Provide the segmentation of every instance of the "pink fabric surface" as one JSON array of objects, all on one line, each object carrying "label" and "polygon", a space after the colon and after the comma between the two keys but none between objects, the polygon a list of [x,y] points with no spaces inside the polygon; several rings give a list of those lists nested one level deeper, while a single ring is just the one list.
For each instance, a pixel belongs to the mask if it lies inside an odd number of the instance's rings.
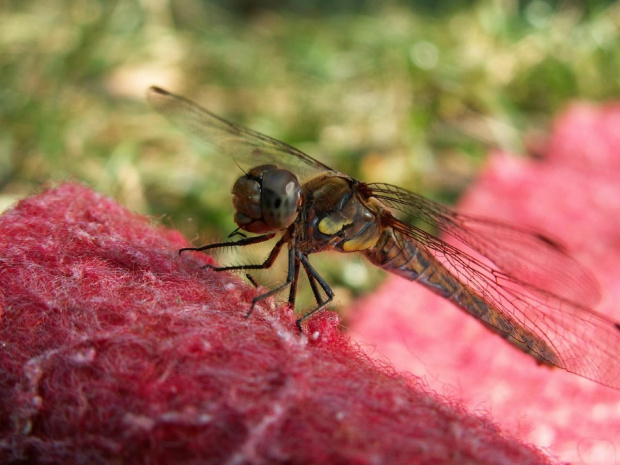
[{"label": "pink fabric surface", "polygon": [[[380,290],[359,304],[350,329],[353,336],[370,356],[393,363],[396,368],[425,378],[432,389],[463,399],[468,408],[485,412],[515,435],[544,449],[550,454],[574,463],[605,464],[620,463],[620,392],[565,372],[537,366],[532,359],[511,347],[460,310],[416,284],[392,277]],[[530,160],[504,153],[494,153],[479,179],[461,202],[460,211],[495,218],[547,231],[567,245],[577,259],[591,270],[601,283],[602,299],[596,310],[620,321],[620,105],[573,104],[557,120],[542,160]]]},{"label": "pink fabric surface", "polygon": [[485,416],[468,413],[457,403],[429,392],[415,378],[395,372],[388,364],[372,362],[339,330],[336,314],[327,312],[308,323],[308,337],[297,332],[292,311],[265,303],[257,308],[250,319],[244,318],[256,290],[234,275],[199,269],[209,258],[202,254],[178,256],[177,249],[187,245],[178,232],[154,227],[143,217],[135,216],[111,200],[79,185],[67,184],[26,199],[0,217],[0,463],[91,464],[492,464],[551,463],[541,452],[506,435]]}]

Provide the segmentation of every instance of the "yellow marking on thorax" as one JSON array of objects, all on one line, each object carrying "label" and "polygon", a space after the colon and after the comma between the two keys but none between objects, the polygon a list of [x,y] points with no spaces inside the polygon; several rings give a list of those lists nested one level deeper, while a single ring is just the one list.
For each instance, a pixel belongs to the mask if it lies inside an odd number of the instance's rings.
[{"label": "yellow marking on thorax", "polygon": [[342,249],[347,252],[352,252],[365,250],[371,248],[375,246],[379,238],[379,234],[360,234],[352,239],[343,243]]},{"label": "yellow marking on thorax", "polygon": [[342,230],[346,225],[352,224],[352,218],[346,217],[340,212],[335,212],[321,220],[318,225],[318,228],[321,233],[328,235],[332,235],[336,234]]}]

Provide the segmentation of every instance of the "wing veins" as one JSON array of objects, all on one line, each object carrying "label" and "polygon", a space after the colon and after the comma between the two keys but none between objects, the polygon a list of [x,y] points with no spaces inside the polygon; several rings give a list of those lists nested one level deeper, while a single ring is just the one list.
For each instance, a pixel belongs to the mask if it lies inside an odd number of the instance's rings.
[{"label": "wing veins", "polygon": [[[410,238],[433,255],[454,276],[465,286],[465,292],[476,293],[493,306],[512,327],[518,330],[514,324],[520,324],[544,341],[556,354],[559,363],[547,360],[559,367],[610,387],[620,388],[620,372],[615,363],[615,358],[620,351],[620,332],[613,321],[601,314],[523,282],[465,253],[423,230],[394,219],[391,226]],[[528,346],[528,341],[515,338],[535,351],[535,347]],[[498,279],[513,285],[507,288]],[[506,333],[501,328],[491,325],[500,332]]]},{"label": "wing veins", "polygon": [[541,284],[550,292],[566,300],[570,300],[577,304],[592,305],[600,299],[600,291],[596,279],[568,254],[563,246],[538,231],[518,227],[492,219],[461,214],[419,195],[392,185],[375,183],[365,185],[371,196],[376,198],[389,208],[397,210],[421,220],[445,233],[484,256],[497,268],[531,286],[542,288]]}]

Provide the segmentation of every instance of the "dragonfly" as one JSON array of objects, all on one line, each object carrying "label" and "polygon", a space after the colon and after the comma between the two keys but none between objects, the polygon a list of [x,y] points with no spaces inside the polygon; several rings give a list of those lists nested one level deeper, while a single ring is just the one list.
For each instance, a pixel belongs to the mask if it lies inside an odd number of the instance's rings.
[{"label": "dragonfly", "polygon": [[[206,265],[215,272],[269,269],[286,245],[288,252],[288,272],[283,284],[253,298],[247,317],[262,300],[289,289],[288,303],[294,308],[300,271],[306,274],[317,305],[296,321],[299,331],[305,322],[335,299],[332,289],[310,263],[308,255],[326,251],[361,254],[371,263],[387,271],[423,285],[470,315],[513,346],[531,356],[538,364],[559,368],[615,389],[620,389],[620,324],[590,308],[601,298],[597,280],[558,242],[537,231],[487,218],[463,214],[400,187],[383,183],[365,183],[331,168],[292,146],[229,121],[212,113],[189,100],[157,87],[150,87],[147,98],[152,107],[190,135],[198,138],[220,154],[233,160],[244,171],[232,188],[235,221],[238,227],[229,238],[239,235],[240,239],[179,250],[204,252],[225,247],[242,247],[272,240],[277,240],[265,261],[258,264],[226,266]],[[417,226],[422,221],[447,239]]]}]

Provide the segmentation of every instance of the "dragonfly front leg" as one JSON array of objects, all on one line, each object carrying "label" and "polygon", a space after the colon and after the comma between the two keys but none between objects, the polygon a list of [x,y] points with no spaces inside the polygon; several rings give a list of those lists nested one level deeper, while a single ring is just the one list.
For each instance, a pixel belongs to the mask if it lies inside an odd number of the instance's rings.
[{"label": "dragonfly front leg", "polygon": [[[301,333],[301,324],[307,320],[312,316],[326,307],[334,299],[334,293],[327,283],[310,264],[306,256],[299,252],[298,255],[299,259],[307,275],[318,306],[304,315],[296,321],[296,325]],[[325,293],[328,299],[323,299],[317,286],[317,282]]]},{"label": "dragonfly front leg", "polygon": [[[203,266],[202,269],[210,269],[217,272],[224,271],[252,270],[261,269],[267,269],[272,266],[279,254],[283,246],[287,241],[282,237],[275,245],[267,258],[262,264],[246,265],[220,266],[220,267],[209,264]],[[191,248],[181,249],[180,252],[188,250],[197,251],[205,250],[220,247],[228,247],[243,246],[263,242],[270,239],[269,235],[265,235],[254,238],[243,239],[236,242],[227,242],[214,244],[195,249]],[[252,239],[258,239],[253,242]]]},{"label": "dragonfly front leg", "polygon": [[[255,244],[267,241],[273,238],[278,233],[269,233],[266,234],[249,238],[244,237],[238,241],[226,242],[222,242],[210,244],[201,247],[195,248],[182,248],[178,251],[179,255],[187,251],[196,251],[196,252],[219,248],[227,247],[231,247],[244,246]],[[236,229],[229,237],[232,237],[237,231]]]}]

